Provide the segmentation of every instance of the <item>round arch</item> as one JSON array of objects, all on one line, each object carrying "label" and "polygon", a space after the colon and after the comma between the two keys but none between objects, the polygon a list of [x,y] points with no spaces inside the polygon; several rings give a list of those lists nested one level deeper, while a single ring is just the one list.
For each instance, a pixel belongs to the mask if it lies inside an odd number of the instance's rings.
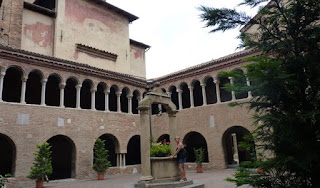
[{"label": "round arch", "polygon": [[157,140],[158,144],[159,142],[164,143],[170,143],[170,135],[168,134],[162,134]]},{"label": "round arch", "polygon": [[62,179],[71,178],[75,178],[76,151],[75,143],[68,137],[64,135],[58,135],[51,137],[47,142],[51,145],[52,157],[52,162],[53,172],[49,177],[50,180]]},{"label": "round arch", "polygon": [[23,79],[25,74],[23,70],[20,67],[16,66],[11,66],[6,69],[6,73],[4,77],[3,86],[3,90],[2,97],[3,101],[10,102],[14,102],[19,103],[21,99],[21,95],[22,79]]},{"label": "round arch", "polygon": [[[245,128],[241,126],[234,126],[229,128],[224,132],[224,133],[222,137],[222,142],[226,164],[228,165],[237,164],[236,160],[240,160],[238,162],[240,163],[244,161],[251,161],[255,156],[255,152],[254,145],[251,150],[252,151],[248,151],[243,148],[239,147],[239,143],[245,141],[244,136],[250,134],[250,131]],[[236,138],[237,148],[237,150],[235,150],[234,142],[234,138]],[[238,159],[236,159],[236,155],[235,151],[238,151]],[[235,134],[235,136],[231,135]]]},{"label": "round arch", "polygon": [[101,135],[99,138],[103,140],[105,140],[105,149],[107,149],[108,150],[109,158],[108,160],[111,162],[111,166],[117,166],[117,153],[121,152],[120,151],[120,147],[118,139],[113,135],[108,133]]},{"label": "round arch", "polygon": [[14,176],[15,172],[16,153],[16,147],[12,139],[8,136],[4,134],[0,133],[0,148],[1,152],[0,159],[0,175],[4,176],[4,175],[9,173]]},{"label": "round arch", "polygon": [[202,162],[209,162],[208,157],[207,143],[205,137],[204,139],[203,135],[198,132],[192,131],[185,135],[185,136],[183,140],[183,144],[184,144],[186,149],[188,153],[187,162],[195,162],[195,158],[194,149],[203,148],[204,150],[204,161]]}]

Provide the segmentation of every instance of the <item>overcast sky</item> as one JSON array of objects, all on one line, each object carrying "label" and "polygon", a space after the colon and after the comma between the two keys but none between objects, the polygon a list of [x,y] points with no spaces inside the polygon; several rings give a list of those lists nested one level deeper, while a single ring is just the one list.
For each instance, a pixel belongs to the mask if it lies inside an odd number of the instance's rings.
[{"label": "overcast sky", "polygon": [[[150,50],[146,52],[146,63],[147,79],[155,78],[195,65],[209,61],[235,52],[240,42],[237,38],[240,28],[230,31],[214,33],[209,33],[210,29],[204,27],[205,23],[201,22],[199,15],[201,12],[197,9],[200,5],[213,6],[219,8],[223,7],[232,8],[241,2],[241,0],[163,0],[159,1],[147,0],[107,0],[107,2],[116,6],[139,17],[139,19],[130,23],[130,38],[151,46]],[[254,15],[256,11],[251,11],[251,15]],[[244,7],[240,8],[245,11]]]}]

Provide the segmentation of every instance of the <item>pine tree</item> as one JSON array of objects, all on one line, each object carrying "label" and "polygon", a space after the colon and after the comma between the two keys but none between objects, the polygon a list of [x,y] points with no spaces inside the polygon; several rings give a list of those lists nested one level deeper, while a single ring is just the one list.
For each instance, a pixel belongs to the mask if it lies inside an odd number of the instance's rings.
[{"label": "pine tree", "polygon": [[106,171],[111,165],[110,161],[108,159],[109,155],[108,154],[108,150],[105,149],[105,140],[101,140],[100,138],[97,138],[94,147],[94,161],[93,168],[96,172],[101,173],[105,173]]},{"label": "pine tree", "polygon": [[30,173],[27,177],[31,179],[40,180],[44,180],[45,178],[45,176],[52,174],[51,154],[52,153],[50,150],[51,146],[46,142],[40,145],[37,145],[38,150],[34,153],[35,157],[33,164],[33,168],[32,166],[31,169]]},{"label": "pine tree", "polygon": [[[249,70],[246,75],[235,71],[227,72],[224,76],[232,76],[236,79],[248,77],[253,86],[233,85],[225,86],[237,92],[253,92],[254,98],[249,101],[233,104],[237,105],[245,105],[255,111],[254,118],[255,131],[253,133],[258,151],[267,151],[273,153],[266,158],[251,164],[244,164],[239,168],[233,181],[238,185],[249,184],[255,187],[320,187],[319,175],[320,165],[320,68],[320,21],[320,0],[243,0],[240,6],[247,5],[253,7],[258,6],[265,2],[269,2],[253,19],[242,12],[238,12],[234,9],[219,9],[201,6],[201,16],[207,27],[213,27],[212,32],[223,31],[245,25],[257,25],[257,33],[243,33],[239,36],[242,40],[241,47],[261,52],[261,56],[247,59],[247,60],[256,62],[245,67]],[[243,167],[250,166],[261,166],[264,171],[262,175]]]}]

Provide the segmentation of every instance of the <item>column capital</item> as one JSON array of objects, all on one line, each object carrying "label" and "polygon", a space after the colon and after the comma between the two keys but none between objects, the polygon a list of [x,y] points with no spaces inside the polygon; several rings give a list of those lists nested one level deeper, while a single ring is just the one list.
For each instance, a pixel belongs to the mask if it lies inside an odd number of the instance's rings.
[{"label": "column capital", "polygon": [[42,79],[41,82],[43,84],[47,82],[49,80],[45,79]]},{"label": "column capital", "polygon": [[25,76],[21,78],[22,82],[25,82],[29,79],[27,78],[29,77]]},{"label": "column capital", "polygon": [[110,93],[110,89],[105,89],[104,92],[104,94],[109,94]]},{"label": "column capital", "polygon": [[219,84],[220,83],[220,79],[218,77],[214,77],[213,81],[215,84]]},{"label": "column capital", "polygon": [[66,83],[60,83],[59,86],[60,89],[64,89],[66,85]]},{"label": "column capital", "polygon": [[194,87],[190,85],[191,86],[188,86],[189,91],[190,90],[193,90],[194,88]]},{"label": "column capital", "polygon": [[98,90],[95,88],[91,88],[90,91],[92,93],[94,93]]},{"label": "column capital", "polygon": [[181,89],[176,89],[176,92],[181,93],[184,91]]},{"label": "column capital", "polygon": [[201,87],[206,87],[206,84],[200,84]]},{"label": "column capital", "polygon": [[118,96],[121,96],[122,92],[118,91],[120,92],[116,92],[117,97]]},{"label": "column capital", "polygon": [[172,111],[168,113],[168,116],[171,117],[176,117],[178,111]]},{"label": "column capital", "polygon": [[77,89],[81,89],[82,85],[80,84],[79,84],[74,87]]},{"label": "column capital", "polygon": [[128,95],[126,96],[128,99],[132,99],[133,95]]},{"label": "column capital", "polygon": [[229,80],[233,80],[233,77],[228,77]]},{"label": "column capital", "polygon": [[5,76],[6,74],[6,72],[2,72],[1,71],[0,76]]}]

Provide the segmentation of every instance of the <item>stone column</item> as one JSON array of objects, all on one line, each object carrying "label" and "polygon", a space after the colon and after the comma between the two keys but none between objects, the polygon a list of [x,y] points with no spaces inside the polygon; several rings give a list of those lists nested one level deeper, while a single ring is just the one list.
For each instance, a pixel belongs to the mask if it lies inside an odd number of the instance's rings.
[{"label": "stone column", "polygon": [[170,139],[173,151],[175,151],[175,150],[177,146],[175,142],[174,141],[175,137],[179,135],[177,135],[176,115],[177,111],[173,111],[173,112],[168,113],[169,121],[169,131]]},{"label": "stone column", "polygon": [[119,168],[120,164],[120,154],[116,154],[117,156],[117,165]]},{"label": "stone column", "polygon": [[93,88],[90,90],[91,94],[91,110],[96,110],[95,105],[95,96],[97,89]]},{"label": "stone column", "polygon": [[1,72],[0,77],[0,102],[4,101],[2,99],[3,87],[4,77],[6,73],[5,72]]},{"label": "stone column", "polygon": [[104,91],[105,97],[105,111],[109,112],[107,111],[109,111],[109,96],[110,90],[105,89],[107,90]]},{"label": "stone column", "polygon": [[117,112],[121,112],[121,99],[120,101],[121,97],[120,99],[122,92],[118,92],[116,93],[117,97]]},{"label": "stone column", "polygon": [[60,85],[59,83],[60,93],[60,107],[64,108],[65,107],[64,104],[64,89],[66,85],[66,83],[61,83]]},{"label": "stone column", "polygon": [[194,107],[194,103],[193,90],[194,88],[192,86],[188,86],[190,94],[190,107],[193,108]]},{"label": "stone column", "polygon": [[121,165],[119,165],[121,169],[122,165],[122,154],[120,152],[119,157],[119,164]]},{"label": "stone column", "polygon": [[20,101],[21,104],[26,104],[25,99],[26,87],[26,83],[28,78],[27,77],[23,77],[22,80],[21,96]]},{"label": "stone column", "polygon": [[214,78],[214,82],[216,87],[216,91],[217,103],[221,103],[220,91],[220,87],[219,86],[220,82],[218,78]]},{"label": "stone column", "polygon": [[139,107],[140,113],[140,125],[141,143],[140,141],[141,147],[141,172],[142,176],[140,178],[141,181],[148,181],[153,179],[151,172],[150,152],[150,134],[149,115],[149,111],[150,107],[144,107]]},{"label": "stone column", "polygon": [[[251,86],[250,82],[248,77],[246,77],[247,86]],[[250,91],[248,91],[248,98],[252,98],[253,96],[252,97],[252,92]]]},{"label": "stone column", "polygon": [[[235,93],[232,89],[231,93],[232,95],[232,101],[235,101],[236,100]],[[228,77],[229,81],[230,79],[230,84],[233,85],[234,84],[233,77]]]},{"label": "stone column", "polygon": [[207,105],[206,91],[206,87],[205,89],[206,85],[207,84],[201,84],[202,90],[203,104],[203,106]]},{"label": "stone column", "polygon": [[76,108],[78,109],[82,108],[80,106],[81,89],[82,85],[81,84],[77,84],[79,85],[76,85],[76,93],[77,91],[76,96]]},{"label": "stone column", "polygon": [[234,161],[236,161],[238,165],[239,163],[238,148],[237,142],[237,138],[235,133],[230,134],[232,135],[233,144],[234,148],[234,152],[233,155]]},{"label": "stone column", "polygon": [[162,105],[160,104],[158,104],[159,113],[161,114],[162,112]]},{"label": "stone column", "polygon": [[132,114],[132,98],[133,96],[132,95],[128,95],[127,97],[128,101],[128,113]]},{"label": "stone column", "polygon": [[180,110],[183,109],[182,100],[182,92],[184,92],[180,89],[177,89],[178,95],[178,99],[179,105],[178,109]]},{"label": "stone column", "polygon": [[41,104],[39,104],[45,106],[46,104],[45,103],[45,99],[46,87],[47,79],[43,79],[41,82],[42,86],[41,93]]},{"label": "stone column", "polygon": [[123,165],[125,168],[126,164],[126,154],[124,152],[123,157]]}]

